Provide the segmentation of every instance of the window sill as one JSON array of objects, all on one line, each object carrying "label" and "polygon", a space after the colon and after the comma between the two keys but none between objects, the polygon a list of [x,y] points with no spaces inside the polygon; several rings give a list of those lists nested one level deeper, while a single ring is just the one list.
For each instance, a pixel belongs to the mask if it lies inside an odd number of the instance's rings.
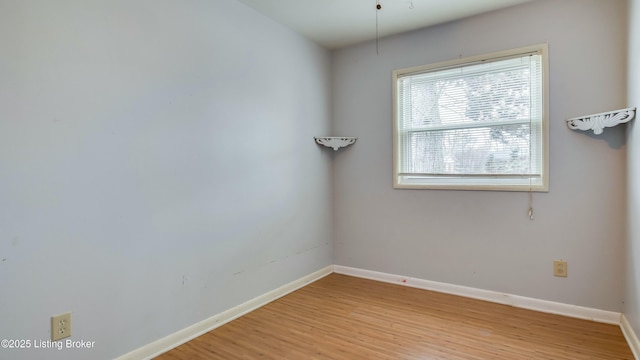
[{"label": "window sill", "polygon": [[402,176],[395,179],[393,187],[396,189],[421,189],[444,190],[488,191],[512,191],[527,192],[531,191],[538,192],[548,192],[548,182],[540,179],[535,179],[530,182],[529,179],[510,179],[488,178],[430,178]]}]

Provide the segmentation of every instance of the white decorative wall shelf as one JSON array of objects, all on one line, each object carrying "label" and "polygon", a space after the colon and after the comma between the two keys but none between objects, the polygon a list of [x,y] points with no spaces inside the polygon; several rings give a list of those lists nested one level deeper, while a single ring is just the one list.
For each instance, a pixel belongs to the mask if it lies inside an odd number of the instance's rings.
[{"label": "white decorative wall shelf", "polygon": [[355,143],[358,137],[314,137],[315,141],[317,144],[332,148],[336,151],[343,147],[351,145]]},{"label": "white decorative wall shelf", "polygon": [[619,124],[626,123],[632,120],[635,115],[636,107],[632,108],[628,108],[602,113],[568,119],[567,124],[570,129],[587,131],[588,130],[593,130],[594,134],[598,135],[602,133],[606,127],[613,127]]}]

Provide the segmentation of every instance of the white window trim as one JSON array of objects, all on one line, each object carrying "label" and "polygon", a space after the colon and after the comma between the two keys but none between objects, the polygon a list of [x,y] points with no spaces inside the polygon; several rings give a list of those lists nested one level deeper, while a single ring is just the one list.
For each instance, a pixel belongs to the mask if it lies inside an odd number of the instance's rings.
[{"label": "white window trim", "polygon": [[[545,43],[514,49],[458,59],[420,66],[395,70],[392,73],[392,89],[393,101],[392,105],[393,119],[393,132],[392,136],[393,156],[393,187],[397,189],[439,189],[464,190],[524,191],[549,192],[549,82],[548,45]],[[541,175],[537,182],[532,182],[528,176],[520,181],[510,181],[506,184],[502,181],[496,181],[497,177],[492,178],[490,176],[480,179],[473,177],[449,177],[457,179],[456,183],[446,182],[446,176],[439,176],[437,181],[434,177],[428,185],[421,181],[412,182],[409,178],[400,183],[400,157],[398,134],[398,79],[406,74],[422,72],[440,68],[454,67],[462,64],[466,64],[504,57],[509,57],[532,52],[539,52],[542,56],[542,125],[542,160]],[[486,179],[490,177],[491,181]]]}]

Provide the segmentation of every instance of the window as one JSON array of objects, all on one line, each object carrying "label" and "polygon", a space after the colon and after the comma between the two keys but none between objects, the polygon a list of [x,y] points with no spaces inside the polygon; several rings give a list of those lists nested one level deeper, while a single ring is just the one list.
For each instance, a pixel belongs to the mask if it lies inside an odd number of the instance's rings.
[{"label": "window", "polygon": [[531,191],[548,191],[547,45],[542,45],[413,68],[393,71],[394,171],[394,188],[401,188]]}]

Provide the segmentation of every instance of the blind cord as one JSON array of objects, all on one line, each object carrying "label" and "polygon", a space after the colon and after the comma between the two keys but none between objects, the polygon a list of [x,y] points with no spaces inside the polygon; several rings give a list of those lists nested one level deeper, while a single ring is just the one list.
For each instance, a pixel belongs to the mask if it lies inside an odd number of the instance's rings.
[{"label": "blind cord", "polygon": [[530,188],[529,195],[529,209],[528,213],[530,220],[534,220],[533,205],[533,200],[532,191]]},{"label": "blind cord", "polygon": [[[529,98],[529,206],[528,215],[530,220],[533,221],[534,219],[533,202],[532,179],[532,131],[532,117],[531,113],[532,103],[531,105],[532,97],[530,93]],[[531,67],[531,56],[529,56],[529,67]],[[531,90],[531,75],[529,79],[530,83],[529,87]]]},{"label": "blind cord", "polygon": [[380,0],[377,0],[376,3],[376,54],[379,55],[379,34],[378,17],[378,13],[379,11],[382,7],[379,1]]}]

